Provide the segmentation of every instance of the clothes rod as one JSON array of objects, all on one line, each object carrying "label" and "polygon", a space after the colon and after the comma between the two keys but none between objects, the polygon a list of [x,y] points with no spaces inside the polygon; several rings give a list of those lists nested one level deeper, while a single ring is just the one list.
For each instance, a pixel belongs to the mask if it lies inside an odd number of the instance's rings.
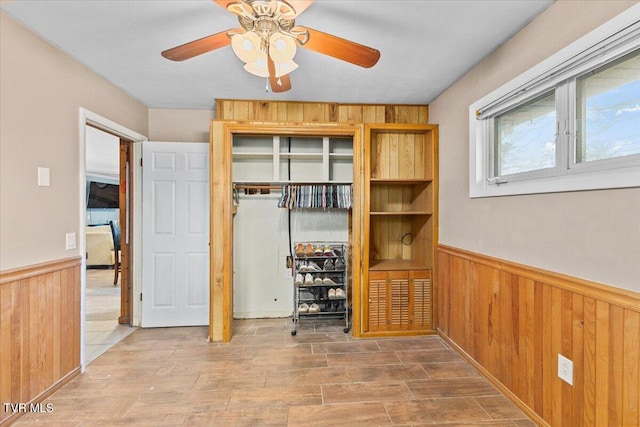
[{"label": "clothes rod", "polygon": [[234,187],[241,190],[247,189],[252,190],[261,190],[265,189],[274,190],[280,190],[284,184],[279,185],[263,184],[235,184]]}]

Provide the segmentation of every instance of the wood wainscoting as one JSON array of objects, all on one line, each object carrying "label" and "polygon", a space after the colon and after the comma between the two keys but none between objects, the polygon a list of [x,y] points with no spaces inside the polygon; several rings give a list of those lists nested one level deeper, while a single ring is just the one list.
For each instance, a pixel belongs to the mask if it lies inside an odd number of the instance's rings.
[{"label": "wood wainscoting", "polygon": [[[438,289],[439,333],[450,342],[481,371],[539,423],[557,426],[640,426],[640,294],[574,278],[440,245],[438,249]],[[558,378],[558,353],[573,361],[573,387]]]},{"label": "wood wainscoting", "polygon": [[[0,403],[35,403],[39,402],[80,372],[80,315],[81,257],[76,257],[0,272]],[[8,410],[2,405],[0,424],[9,423],[24,413]]]}]

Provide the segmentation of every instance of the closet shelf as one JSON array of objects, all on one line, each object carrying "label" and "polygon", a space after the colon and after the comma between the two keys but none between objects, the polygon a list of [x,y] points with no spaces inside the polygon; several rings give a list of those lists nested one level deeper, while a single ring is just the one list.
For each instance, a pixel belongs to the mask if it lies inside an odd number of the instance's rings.
[{"label": "closet shelf", "polygon": [[432,215],[432,213],[427,211],[373,211],[369,214],[373,216],[379,215],[377,216],[390,216],[415,215]]},{"label": "closet shelf", "polygon": [[413,179],[391,178],[369,178],[371,183],[392,185],[396,184],[400,185],[407,184],[420,184],[432,182],[433,180],[429,178],[421,179]]},{"label": "closet shelf", "polygon": [[323,153],[287,153],[281,152],[280,155],[281,158],[285,158],[301,160],[309,159],[310,160],[322,160],[323,158]]},{"label": "closet shelf", "polygon": [[231,156],[235,159],[269,159],[273,157],[273,153],[271,152],[234,152]]},{"label": "closet shelf", "polygon": [[420,270],[428,269],[432,268],[425,263],[422,263],[414,260],[390,259],[382,259],[380,260],[371,260],[369,264],[369,271],[407,270]]},{"label": "closet shelf", "polygon": [[241,185],[246,186],[255,185],[259,186],[270,185],[274,186],[291,185],[323,185],[327,184],[336,185],[350,185],[353,183],[350,181],[317,181],[319,180],[311,181],[298,181],[290,180],[292,181],[284,180],[275,181],[271,180],[255,180],[247,181],[241,180],[237,180],[232,182],[238,186]]}]

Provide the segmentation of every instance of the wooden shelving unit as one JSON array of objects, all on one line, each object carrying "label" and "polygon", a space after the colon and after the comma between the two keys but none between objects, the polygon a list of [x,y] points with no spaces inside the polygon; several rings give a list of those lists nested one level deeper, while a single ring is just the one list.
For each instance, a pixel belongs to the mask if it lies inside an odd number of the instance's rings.
[{"label": "wooden shelving unit", "polygon": [[365,168],[363,230],[367,230],[364,237],[363,306],[363,335],[397,335],[409,333],[433,333],[433,276],[435,245],[437,238],[436,202],[437,198],[437,172],[436,165],[437,125],[384,124],[365,125],[364,164]]}]

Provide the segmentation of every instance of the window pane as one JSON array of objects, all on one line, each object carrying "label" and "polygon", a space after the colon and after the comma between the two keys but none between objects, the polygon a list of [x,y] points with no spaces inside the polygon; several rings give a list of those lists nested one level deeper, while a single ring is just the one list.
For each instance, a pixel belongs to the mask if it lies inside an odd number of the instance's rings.
[{"label": "window pane", "polygon": [[591,72],[577,79],[577,127],[576,162],[585,162],[631,155],[640,153],[640,51],[636,51],[618,60]]},{"label": "window pane", "polygon": [[553,91],[496,117],[495,121],[494,176],[501,176],[555,167],[556,159],[556,122],[555,93]]}]

